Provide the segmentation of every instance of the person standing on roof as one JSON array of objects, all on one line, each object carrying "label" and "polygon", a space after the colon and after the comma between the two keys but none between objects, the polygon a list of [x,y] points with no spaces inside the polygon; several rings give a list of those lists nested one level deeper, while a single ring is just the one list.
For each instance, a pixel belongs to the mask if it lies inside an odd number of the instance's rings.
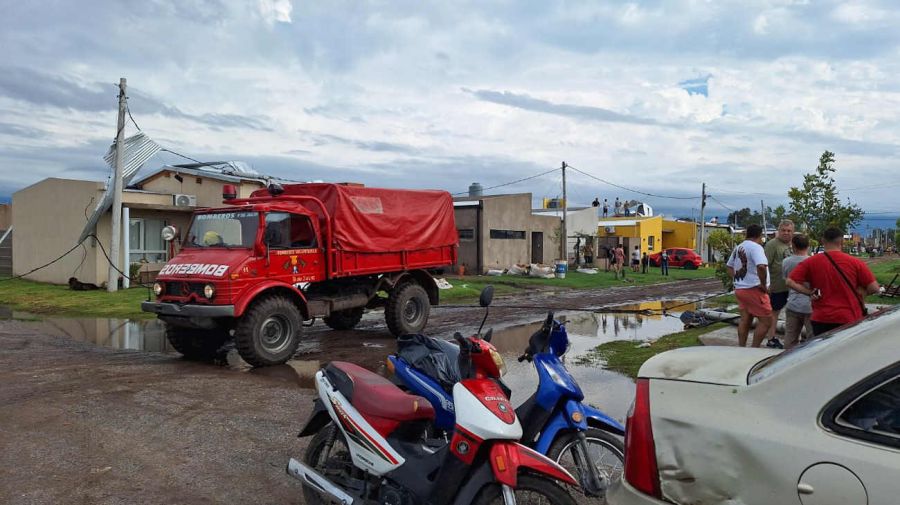
[{"label": "person standing on roof", "polygon": [[623,205],[624,211],[624,215],[627,217],[631,216],[630,215],[630,205],[628,201],[625,201]]},{"label": "person standing on roof", "polygon": [[620,201],[618,197],[616,197],[616,199],[614,203],[614,215],[616,216],[620,216],[621,214],[621,205]]},{"label": "person standing on roof", "polygon": [[824,252],[811,257],[798,264],[791,272],[786,281],[788,287],[800,293],[810,295],[812,303],[811,325],[816,336],[849,323],[855,322],[863,318],[866,313],[864,297],[879,292],[879,285],[872,272],[864,262],[843,252],[843,231],[836,228],[827,228],[823,235]]},{"label": "person standing on roof", "polygon": [[595,198],[592,203],[592,207],[596,207],[595,208],[600,206],[599,198]]},{"label": "person standing on roof", "polygon": [[609,207],[608,200],[604,199],[602,207],[602,217],[604,217],[604,218],[608,217]]}]

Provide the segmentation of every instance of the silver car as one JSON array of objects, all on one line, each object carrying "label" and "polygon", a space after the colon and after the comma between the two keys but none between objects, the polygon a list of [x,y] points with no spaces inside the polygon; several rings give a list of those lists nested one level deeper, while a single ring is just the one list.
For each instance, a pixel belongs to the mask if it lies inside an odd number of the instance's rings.
[{"label": "silver car", "polygon": [[611,505],[743,505],[795,504],[810,505],[897,505],[900,501],[900,307],[894,307],[813,340],[790,351],[720,347],[701,347],[676,350],[653,357],[640,368],[635,401],[627,421],[625,476],[609,490],[608,501]]}]

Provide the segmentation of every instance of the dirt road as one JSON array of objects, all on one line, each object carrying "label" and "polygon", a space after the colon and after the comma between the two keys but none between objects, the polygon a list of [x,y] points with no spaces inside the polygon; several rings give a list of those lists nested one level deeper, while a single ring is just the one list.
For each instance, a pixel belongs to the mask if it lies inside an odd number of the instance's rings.
[{"label": "dirt road", "polygon": [[[282,471],[289,456],[301,456],[304,443],[295,436],[309,412],[312,398],[308,377],[318,361],[344,358],[375,369],[393,349],[393,338],[385,331],[382,318],[368,318],[359,331],[335,332],[312,328],[300,360],[284,366],[250,372],[236,368],[186,362],[171,354],[111,350],[40,333],[26,322],[0,321],[0,504],[76,503],[80,504],[263,503],[302,503],[299,485]],[[490,312],[494,327],[541,317],[540,311],[502,308],[503,304],[563,308],[592,307],[656,298],[672,298],[718,291],[718,280],[681,282],[658,286],[535,294],[495,300],[498,306]],[[480,309],[438,309],[433,312],[428,332],[438,334],[469,330],[480,321]]]}]

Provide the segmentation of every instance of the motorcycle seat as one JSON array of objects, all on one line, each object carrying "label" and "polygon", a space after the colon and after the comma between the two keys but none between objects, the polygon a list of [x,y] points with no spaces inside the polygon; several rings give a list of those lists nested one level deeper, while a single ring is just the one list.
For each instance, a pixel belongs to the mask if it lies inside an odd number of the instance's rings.
[{"label": "motorcycle seat", "polygon": [[372,416],[397,421],[408,421],[433,419],[436,413],[428,400],[422,397],[405,393],[384,377],[354,364],[346,362],[331,362],[325,368],[325,373],[332,385],[364,416]]}]

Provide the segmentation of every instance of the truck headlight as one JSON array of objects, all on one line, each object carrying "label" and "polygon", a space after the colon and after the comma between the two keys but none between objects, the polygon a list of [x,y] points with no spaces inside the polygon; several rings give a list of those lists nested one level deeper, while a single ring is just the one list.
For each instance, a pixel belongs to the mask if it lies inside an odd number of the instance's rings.
[{"label": "truck headlight", "polygon": [[155,282],[153,285],[153,291],[156,296],[160,296],[164,291],[164,286],[163,284],[159,282]]},{"label": "truck headlight", "polygon": [[173,225],[169,225],[164,227],[161,231],[161,237],[164,241],[168,242],[174,240],[177,235],[177,230]]},{"label": "truck headlight", "polygon": [[215,286],[212,284],[206,284],[204,287],[204,296],[208,299],[212,299],[215,294]]}]

